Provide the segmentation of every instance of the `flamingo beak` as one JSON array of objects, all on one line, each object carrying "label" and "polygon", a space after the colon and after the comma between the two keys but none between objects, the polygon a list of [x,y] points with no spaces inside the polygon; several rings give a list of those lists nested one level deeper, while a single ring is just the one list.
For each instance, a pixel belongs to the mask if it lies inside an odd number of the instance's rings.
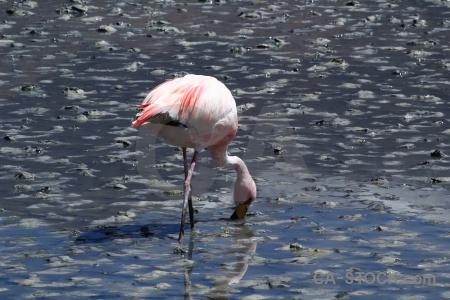
[{"label": "flamingo beak", "polygon": [[244,218],[253,200],[252,198],[249,198],[247,201],[236,206],[236,208],[234,212],[231,216],[230,219],[233,220],[240,219]]}]

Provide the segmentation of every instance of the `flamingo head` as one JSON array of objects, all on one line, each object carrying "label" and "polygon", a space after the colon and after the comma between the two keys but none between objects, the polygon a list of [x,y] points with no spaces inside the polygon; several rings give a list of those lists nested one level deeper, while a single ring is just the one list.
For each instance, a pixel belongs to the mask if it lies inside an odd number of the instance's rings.
[{"label": "flamingo head", "polygon": [[236,206],[236,208],[234,212],[230,217],[230,219],[235,220],[244,218],[250,206],[254,199],[252,198],[250,198],[246,201]]},{"label": "flamingo head", "polygon": [[251,176],[246,174],[243,179],[238,177],[235,184],[234,195],[234,200],[236,207],[234,212],[229,219],[240,219],[244,218],[250,206],[256,197],[256,185]]}]

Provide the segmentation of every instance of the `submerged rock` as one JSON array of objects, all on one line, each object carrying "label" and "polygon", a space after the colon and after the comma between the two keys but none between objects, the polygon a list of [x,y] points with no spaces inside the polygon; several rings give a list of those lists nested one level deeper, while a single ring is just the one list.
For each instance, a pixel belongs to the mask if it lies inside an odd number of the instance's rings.
[{"label": "submerged rock", "polygon": [[443,152],[439,150],[434,150],[430,155],[431,157],[436,158],[443,158],[445,156]]}]

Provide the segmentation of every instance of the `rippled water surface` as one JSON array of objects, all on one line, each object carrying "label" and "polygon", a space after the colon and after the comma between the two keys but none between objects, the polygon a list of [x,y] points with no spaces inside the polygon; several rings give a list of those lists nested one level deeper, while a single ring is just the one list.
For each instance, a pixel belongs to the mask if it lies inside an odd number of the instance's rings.
[{"label": "rippled water surface", "polygon": [[[166,299],[181,298],[222,299],[429,299],[450,298],[449,128],[450,66],[449,54],[450,2],[441,0],[307,1],[10,1],[0,0],[0,89],[1,138],[0,143],[0,298],[5,299],[43,298],[48,299]],[[244,221],[233,222],[228,219],[232,212],[231,192],[235,173],[214,167],[206,150],[201,153],[193,182],[196,229],[188,229],[182,249],[177,247],[183,174],[181,150],[162,143],[145,131],[129,128],[137,107],[149,90],[164,80],[190,73],[215,76],[229,87],[237,101],[240,119],[239,130],[228,151],[243,158],[258,185],[258,197]]]}]

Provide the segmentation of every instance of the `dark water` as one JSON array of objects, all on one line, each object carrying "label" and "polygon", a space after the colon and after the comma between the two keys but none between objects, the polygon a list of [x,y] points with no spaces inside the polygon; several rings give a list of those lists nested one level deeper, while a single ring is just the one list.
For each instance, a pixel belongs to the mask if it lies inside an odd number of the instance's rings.
[{"label": "dark water", "polygon": [[[1,1],[0,44],[1,129],[0,154],[1,201],[0,206],[0,295],[2,299],[46,298],[67,299],[175,298],[304,299],[434,299],[450,297],[449,235],[449,93],[449,1],[428,1],[75,1]],[[187,234],[182,253],[175,253],[181,201],[182,171],[181,152],[156,140],[146,132],[129,127],[136,108],[151,88],[164,80],[189,73],[215,76],[231,88],[239,107],[240,129],[229,150],[245,160],[258,185],[258,198],[244,222],[230,222],[233,172],[215,168],[204,151],[194,177],[196,228]]]}]

